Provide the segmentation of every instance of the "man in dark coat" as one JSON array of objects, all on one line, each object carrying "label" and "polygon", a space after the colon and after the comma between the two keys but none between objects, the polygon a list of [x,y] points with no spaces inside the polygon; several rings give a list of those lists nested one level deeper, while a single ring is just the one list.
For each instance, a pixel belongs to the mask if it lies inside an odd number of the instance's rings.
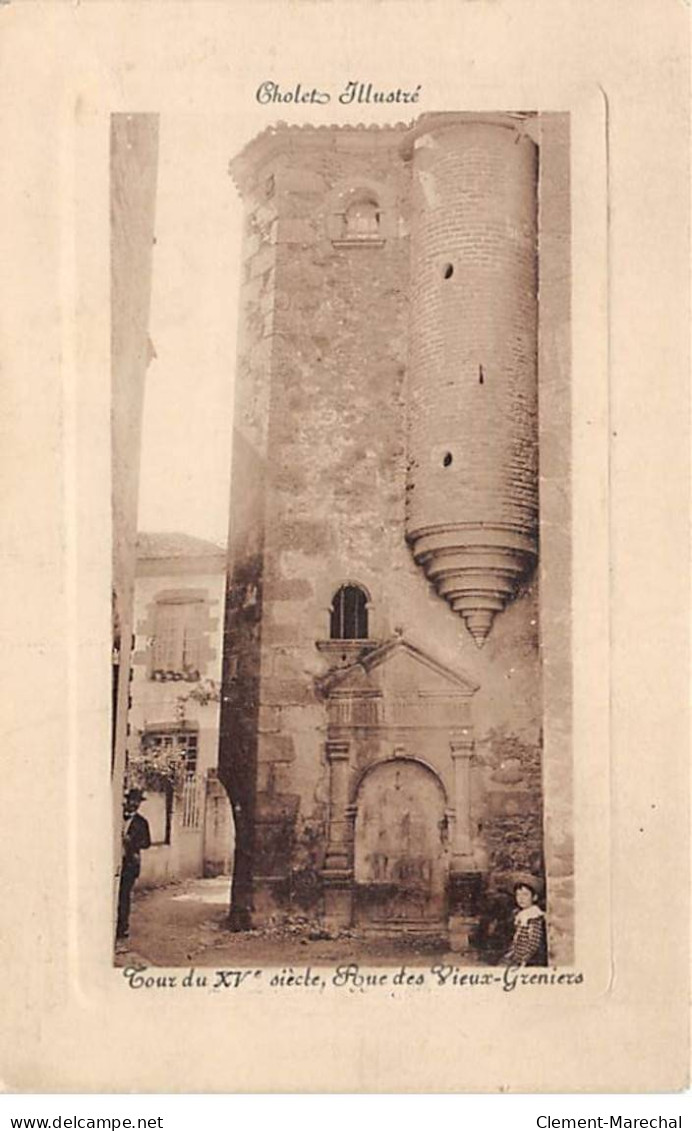
[{"label": "man in dark coat", "polygon": [[141,869],[141,851],[150,847],[151,841],[149,825],[146,819],[136,811],[146,797],[140,789],[132,788],[126,795],[124,811],[123,845],[118,903],[118,917],[116,935],[118,939],[127,938],[129,934],[129,921],[132,891]]}]

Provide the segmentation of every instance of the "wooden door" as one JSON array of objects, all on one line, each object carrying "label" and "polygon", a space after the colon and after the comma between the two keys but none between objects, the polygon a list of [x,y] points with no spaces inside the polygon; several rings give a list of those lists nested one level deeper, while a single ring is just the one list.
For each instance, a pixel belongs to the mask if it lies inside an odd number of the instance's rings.
[{"label": "wooden door", "polygon": [[355,836],[356,919],[361,926],[440,926],[444,921],[446,869],[444,796],[439,782],[433,773],[421,764],[411,760],[394,760],[376,765],[364,778],[358,794]]}]

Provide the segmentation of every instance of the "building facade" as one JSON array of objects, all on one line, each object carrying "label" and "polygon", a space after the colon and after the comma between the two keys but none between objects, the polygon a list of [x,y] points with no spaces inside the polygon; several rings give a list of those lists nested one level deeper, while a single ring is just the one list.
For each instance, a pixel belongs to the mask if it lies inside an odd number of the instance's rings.
[{"label": "building facade", "polygon": [[[569,168],[567,123],[560,116],[427,114],[411,126],[322,128],[278,126],[257,137],[231,164],[245,210],[219,772],[233,801],[237,838],[232,916],[239,929],[307,908],[333,927],[446,934],[463,951],[497,890],[519,869],[539,873],[547,879],[554,956],[570,958],[572,899],[570,748],[563,726],[569,707],[569,558],[563,535],[569,512]],[[554,720],[543,699],[546,655],[561,703]],[[561,566],[546,579],[539,563],[545,538]],[[542,325],[543,299],[552,321]]]},{"label": "building facade", "polygon": [[227,795],[217,776],[221,663],[226,557],[223,547],[183,534],[140,534],[137,539],[134,604],[136,633],[130,688],[127,775],[127,785],[144,788],[146,796],[140,811],[149,821],[153,846],[142,855],[141,886],[150,886],[191,876],[230,874],[232,862],[233,824]]}]

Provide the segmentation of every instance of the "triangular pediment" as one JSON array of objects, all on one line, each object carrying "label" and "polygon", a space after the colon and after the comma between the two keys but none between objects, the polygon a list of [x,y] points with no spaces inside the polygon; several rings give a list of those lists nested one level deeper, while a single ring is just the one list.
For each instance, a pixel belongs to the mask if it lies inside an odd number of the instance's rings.
[{"label": "triangular pediment", "polygon": [[352,664],[332,672],[319,681],[320,689],[327,695],[352,695],[394,692],[399,693],[414,692],[418,694],[470,696],[478,690],[479,685],[463,672],[450,668],[422,649],[402,637],[397,636],[362,656]]}]

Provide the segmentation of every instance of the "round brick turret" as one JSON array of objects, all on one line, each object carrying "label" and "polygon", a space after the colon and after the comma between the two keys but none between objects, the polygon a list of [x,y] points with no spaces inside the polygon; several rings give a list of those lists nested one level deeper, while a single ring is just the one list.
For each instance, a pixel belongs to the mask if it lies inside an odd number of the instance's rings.
[{"label": "round brick turret", "polygon": [[407,535],[415,558],[455,611],[462,615],[478,646],[483,645],[496,614],[516,592],[519,582],[532,569],[537,553],[538,494],[537,439],[537,288],[536,213],[537,150],[519,122],[510,117],[484,120],[426,115],[408,138],[412,165],[410,385],[409,389],[409,465],[407,491]]}]

